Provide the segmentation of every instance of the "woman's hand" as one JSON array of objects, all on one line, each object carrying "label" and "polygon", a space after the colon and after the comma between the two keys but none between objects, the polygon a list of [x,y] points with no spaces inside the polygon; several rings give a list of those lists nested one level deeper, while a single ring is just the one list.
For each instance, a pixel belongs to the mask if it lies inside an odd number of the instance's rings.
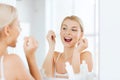
[{"label": "woman's hand", "polygon": [[56,43],[55,39],[56,35],[55,34],[52,30],[50,30],[47,35],[47,39],[49,44],[49,49],[54,51],[55,47],[55,41]]},{"label": "woman's hand", "polygon": [[30,71],[31,74],[34,78],[34,80],[42,80],[41,77],[39,70],[37,66],[36,60],[35,57],[35,52],[38,47],[38,42],[32,37],[25,37],[24,41],[25,39],[24,44],[24,49],[26,56],[26,57]]},{"label": "woman's hand", "polygon": [[34,55],[35,52],[38,47],[38,42],[32,37],[25,37],[24,42],[24,49],[26,56],[29,56]]},{"label": "woman's hand", "polygon": [[84,50],[88,47],[88,42],[86,38],[79,40],[75,49],[75,51],[80,52]]}]

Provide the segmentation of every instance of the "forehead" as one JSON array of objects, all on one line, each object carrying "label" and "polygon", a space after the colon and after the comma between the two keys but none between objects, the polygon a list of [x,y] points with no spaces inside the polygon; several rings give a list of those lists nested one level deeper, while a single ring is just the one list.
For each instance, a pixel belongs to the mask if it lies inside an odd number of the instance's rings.
[{"label": "forehead", "polygon": [[67,20],[64,20],[62,26],[73,27],[80,28],[80,26],[78,22],[74,20],[69,19],[65,19]]}]

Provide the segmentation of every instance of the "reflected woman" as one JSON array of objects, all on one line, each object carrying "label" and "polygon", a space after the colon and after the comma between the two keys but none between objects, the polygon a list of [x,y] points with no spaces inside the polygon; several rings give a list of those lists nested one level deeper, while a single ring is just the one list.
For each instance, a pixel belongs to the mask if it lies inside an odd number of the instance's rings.
[{"label": "reflected woman", "polygon": [[18,16],[16,8],[15,8],[12,6],[5,4],[1,4],[0,2],[0,80],[41,80],[41,77],[37,67],[34,54],[36,50],[38,45],[37,44],[36,40],[33,38],[29,37],[25,38],[24,48],[26,55],[27,61],[28,59],[28,64],[30,68],[30,73],[28,72],[19,56],[18,56],[15,54],[9,54],[7,50],[7,47],[16,47],[17,38],[19,35],[21,29],[20,28],[19,23]]},{"label": "reflected woman", "polygon": [[74,16],[69,16],[65,17],[65,18],[62,23],[61,26],[60,32],[61,40],[63,44],[64,48],[63,52],[58,52],[54,51],[55,49],[55,41],[56,43],[55,39],[56,35],[55,35],[54,31],[49,31],[47,37],[49,45],[49,50],[43,65],[43,68],[47,77],[53,77],[66,78],[68,77],[67,72],[65,68],[65,62],[69,62],[72,65],[74,73],[76,74],[80,73],[80,66],[82,62],[82,60],[85,60],[88,66],[89,73],[90,71],[91,73],[93,66],[92,57],[91,52],[84,50],[88,47],[88,43],[86,38],[82,38],[84,37],[84,33],[83,26],[81,21],[78,17],[73,15]]}]

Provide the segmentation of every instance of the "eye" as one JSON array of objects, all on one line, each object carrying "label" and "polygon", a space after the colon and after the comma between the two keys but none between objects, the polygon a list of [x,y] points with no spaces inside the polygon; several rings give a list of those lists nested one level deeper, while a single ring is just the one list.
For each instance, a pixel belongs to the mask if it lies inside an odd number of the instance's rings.
[{"label": "eye", "polygon": [[77,31],[77,29],[72,29],[72,31]]},{"label": "eye", "polygon": [[63,26],[62,30],[66,30],[68,28],[64,27]]}]

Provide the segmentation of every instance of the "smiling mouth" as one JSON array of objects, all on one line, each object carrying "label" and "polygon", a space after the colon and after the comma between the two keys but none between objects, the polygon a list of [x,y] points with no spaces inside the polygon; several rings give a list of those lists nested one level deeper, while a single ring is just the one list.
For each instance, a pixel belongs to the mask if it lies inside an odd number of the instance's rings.
[{"label": "smiling mouth", "polygon": [[71,42],[72,40],[72,38],[64,38],[64,41],[67,42]]}]

